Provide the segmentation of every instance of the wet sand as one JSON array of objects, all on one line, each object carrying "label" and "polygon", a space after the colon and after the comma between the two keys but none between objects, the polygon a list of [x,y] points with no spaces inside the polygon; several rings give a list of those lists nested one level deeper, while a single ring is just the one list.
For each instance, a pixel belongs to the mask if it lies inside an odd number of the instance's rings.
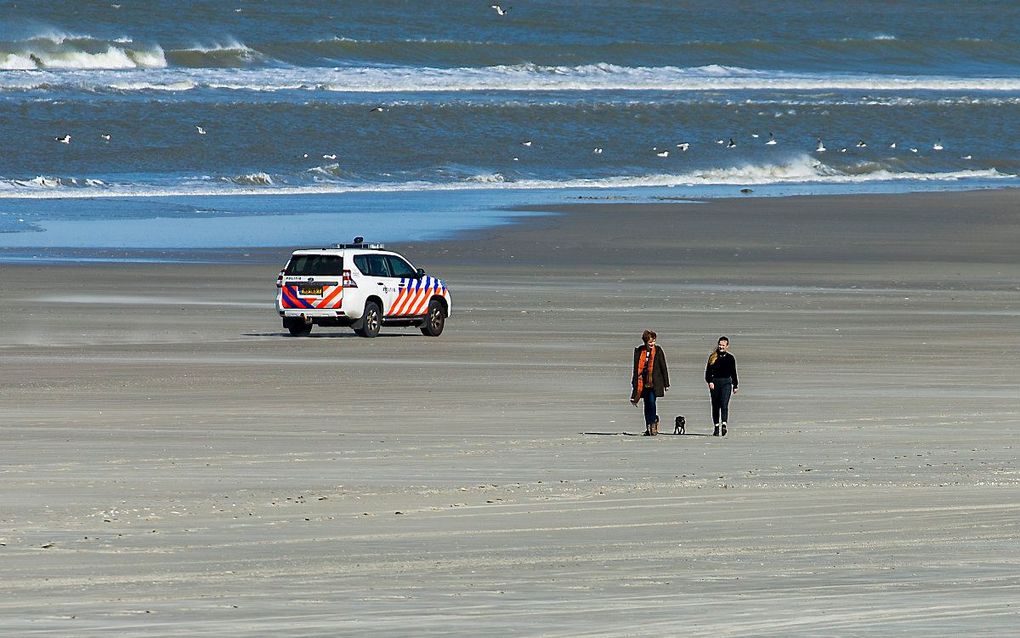
[{"label": "wet sand", "polygon": [[[416,263],[448,280],[455,312],[438,340],[401,327],[368,341],[345,329],[315,329],[309,338],[286,337],[272,308],[275,275],[289,251],[265,263],[234,265],[0,265],[0,565],[0,635],[457,635],[626,636],[1007,635],[1020,623],[1020,473],[1016,449],[1020,427],[1020,191],[744,200],[643,205],[609,202],[555,208],[557,214],[444,242],[398,246]],[[655,329],[668,357],[673,387],[660,404],[660,416],[687,415],[687,436],[641,437],[641,413],[628,404],[630,352],[645,327]],[[707,354],[720,333],[730,335],[741,378],[726,439],[710,437],[708,396],[701,379]]]}]

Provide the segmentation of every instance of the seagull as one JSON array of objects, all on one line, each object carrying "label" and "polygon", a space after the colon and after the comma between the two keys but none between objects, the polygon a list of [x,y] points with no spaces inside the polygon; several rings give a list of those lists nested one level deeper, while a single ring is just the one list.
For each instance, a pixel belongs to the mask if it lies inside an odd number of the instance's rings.
[{"label": "seagull", "polygon": [[912,147],[908,150],[913,153],[918,153],[918,149],[916,147]]},{"label": "seagull", "polygon": [[61,143],[66,144],[70,144],[71,138],[70,134],[65,134],[65,135],[57,137],[54,138],[55,141]]},{"label": "seagull", "polygon": [[731,137],[726,145],[728,149],[730,149],[735,148],[737,145],[734,140]]},{"label": "seagull", "polygon": [[197,133],[200,135],[206,135],[206,131],[202,126],[196,125],[195,128],[197,129]]},{"label": "seagull", "polygon": [[841,149],[840,147],[840,153],[845,153],[847,152],[847,148],[846,147],[842,147]]},{"label": "seagull", "polygon": [[511,11],[511,7],[504,9],[499,4],[489,5],[499,16],[505,16]]},{"label": "seagull", "polygon": [[108,143],[111,139],[112,135],[108,133],[105,133],[101,134],[101,138]]},{"label": "seagull", "polygon": [[689,149],[690,145],[689,143],[685,142],[676,145],[676,146],[681,152],[685,152]]},{"label": "seagull", "polygon": [[519,161],[519,158],[515,156],[512,159],[512,161],[516,161],[515,162]]},{"label": "seagull", "polygon": [[898,143],[894,142],[889,145],[890,150],[891,149],[895,149],[897,148],[897,144]]},{"label": "seagull", "polygon": [[376,113],[377,112],[384,112],[385,108],[381,106],[377,106],[370,109],[370,112]]},{"label": "seagull", "polygon": [[725,140],[721,139],[717,139],[716,142],[717,144],[721,145],[726,143]]},{"label": "seagull", "polygon": [[665,158],[669,156],[669,152],[668,150],[664,150],[656,153],[657,156],[661,158]]},{"label": "seagull", "polygon": [[817,141],[816,153],[817,152],[824,152],[827,150],[823,143],[820,137]]},{"label": "seagull", "polygon": [[960,160],[961,159],[966,160],[970,160],[972,159],[972,155],[968,154],[968,155],[961,156]]},{"label": "seagull", "polygon": [[944,149],[943,144],[942,146],[941,140],[939,140],[932,146],[933,150],[938,151],[940,151]]},{"label": "seagull", "polygon": [[337,159],[337,155],[335,154],[323,154],[322,157],[324,159],[335,160]]},{"label": "seagull", "polygon": [[752,133],[751,136],[752,138],[757,139],[759,138],[759,134],[757,133]]},{"label": "seagull", "polygon": [[530,140],[526,140],[522,142],[521,141],[521,145],[527,147],[533,146],[532,145],[533,142]]},{"label": "seagull", "polygon": [[596,155],[600,155],[604,152],[603,151],[602,147],[595,147],[592,152],[592,153]]},{"label": "seagull", "polygon": [[769,140],[764,144],[769,145],[775,145],[777,144],[777,140],[775,139],[774,135],[771,131],[769,134]]},{"label": "seagull", "polygon": [[303,156],[304,159],[306,159],[310,156],[306,153],[304,153]]},{"label": "seagull", "polygon": [[864,139],[860,139],[856,144],[857,149],[858,148],[866,148],[867,144],[862,140]]}]

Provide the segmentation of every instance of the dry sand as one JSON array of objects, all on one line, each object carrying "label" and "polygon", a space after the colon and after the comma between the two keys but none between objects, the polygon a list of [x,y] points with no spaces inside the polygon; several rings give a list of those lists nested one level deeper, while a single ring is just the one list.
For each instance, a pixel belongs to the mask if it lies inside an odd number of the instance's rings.
[{"label": "dry sand", "polygon": [[[448,279],[456,305],[445,335],[432,340],[411,329],[390,329],[374,341],[357,338],[348,330],[316,328],[308,339],[285,337],[272,308],[275,274],[288,251],[280,250],[269,263],[234,265],[1,265],[0,300],[0,635],[426,636],[851,636],[1014,635],[1020,623],[1020,373],[1020,190],[977,193],[742,200],[654,205],[592,204],[451,241],[400,247],[416,262]],[[628,405],[630,351],[644,327],[658,330],[674,383],[659,414],[688,416],[688,436],[640,437],[641,413]],[[730,335],[742,378],[727,439],[709,437],[708,398],[701,379],[705,358],[720,333]]]}]

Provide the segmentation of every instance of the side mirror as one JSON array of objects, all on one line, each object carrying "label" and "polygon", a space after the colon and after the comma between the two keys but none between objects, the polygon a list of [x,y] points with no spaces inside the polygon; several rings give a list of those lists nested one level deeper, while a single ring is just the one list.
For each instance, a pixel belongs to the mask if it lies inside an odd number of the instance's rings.
[{"label": "side mirror", "polygon": [[422,268],[418,268],[416,272],[416,277],[419,279],[425,276],[426,274],[425,270]]}]

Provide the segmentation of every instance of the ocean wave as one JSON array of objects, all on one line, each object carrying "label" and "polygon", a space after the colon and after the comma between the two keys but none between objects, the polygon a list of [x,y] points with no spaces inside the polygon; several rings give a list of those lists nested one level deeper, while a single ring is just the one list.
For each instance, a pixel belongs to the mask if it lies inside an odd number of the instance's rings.
[{"label": "ocean wave", "polygon": [[92,36],[52,31],[47,31],[21,40],[0,42],[0,70],[106,70],[165,69],[171,67],[198,68],[221,68],[242,67],[272,63],[272,58],[232,38],[225,38],[220,42],[172,48],[167,48],[155,43],[139,43],[127,36],[120,36],[109,40]]},{"label": "ocean wave", "polygon": [[495,172],[493,173],[488,173],[472,175],[465,178],[465,181],[469,183],[484,184],[502,184],[508,182],[507,178],[501,173]]},{"label": "ocean wave", "polygon": [[129,38],[123,37],[108,41],[90,36],[51,31],[36,35],[27,39],[10,42],[0,42],[0,70],[97,70],[155,68],[167,68],[167,62],[163,49],[157,45],[139,45]]},{"label": "ocean wave", "polygon": [[305,171],[312,176],[315,181],[331,181],[335,178],[343,177],[344,172],[338,163],[332,163],[326,165],[313,167]]},{"label": "ocean wave", "polygon": [[445,181],[418,179],[399,182],[357,181],[341,178],[335,166],[310,169],[316,176],[311,183],[296,185],[261,172],[225,178],[204,177],[166,186],[108,183],[98,180],[73,178],[41,177],[30,180],[0,180],[0,199],[26,198],[140,197],[195,195],[210,196],[256,194],[267,195],[279,194],[371,192],[444,191],[499,189],[503,190],[618,189],[649,187],[791,185],[861,185],[882,182],[951,182],[1017,179],[1017,175],[1001,172],[993,168],[935,172],[897,171],[879,162],[861,162],[841,169],[821,162],[807,155],[801,155],[784,162],[757,164],[746,163],[730,166],[702,168],[678,173],[657,173],[589,178],[546,179],[518,178],[497,172],[464,173]]},{"label": "ocean wave", "polygon": [[113,72],[97,70],[86,73],[57,73],[44,70],[30,75],[10,74],[0,76],[0,89],[23,90],[64,87],[68,90],[182,90],[176,87],[262,91],[294,90],[359,93],[454,92],[485,91],[517,92],[524,91],[721,91],[744,90],[797,91],[989,91],[1020,92],[1020,77],[975,77],[797,73],[717,65],[693,67],[627,67],[601,63],[576,66],[542,66],[531,64],[452,68],[408,67],[264,68],[183,69],[158,69]]},{"label": "ocean wave", "polygon": [[895,41],[899,40],[896,36],[882,33],[878,33],[867,36],[859,37],[849,37],[839,38],[834,41],[841,42],[855,43],[870,42]]},{"label": "ocean wave", "polygon": [[20,180],[16,179],[0,180],[0,193],[25,192],[37,192],[41,191],[52,192],[61,189],[104,189],[108,186],[104,181],[97,179],[39,175],[30,179]]},{"label": "ocean wave", "polygon": [[209,45],[196,45],[191,47],[170,49],[165,54],[170,63],[177,66],[201,68],[210,67],[226,68],[235,67],[243,67],[270,62],[271,58],[252,48],[232,38],[220,43],[216,43]]},{"label": "ocean wave", "polygon": [[941,68],[959,68],[960,61],[982,67],[997,66],[1006,74],[1015,73],[1020,44],[1008,38],[992,39],[944,36],[912,37],[877,31],[827,37],[773,38],[734,38],[730,36],[698,38],[672,37],[665,41],[643,41],[638,39],[590,38],[580,41],[520,41],[515,35],[493,34],[480,38],[440,37],[402,37],[356,38],[339,35],[331,37],[283,37],[271,28],[260,37],[246,30],[247,36],[256,40],[243,43],[225,31],[209,37],[213,44],[181,42],[180,37],[142,43],[127,35],[110,37],[68,32],[50,27],[23,39],[0,41],[0,69],[23,70],[43,68],[66,69],[207,68],[295,66],[310,69],[333,65],[350,66],[374,64],[397,67],[417,64],[454,70],[469,64],[481,67],[516,64],[526,60],[551,68],[582,61],[596,66],[599,59],[636,69],[659,60],[688,60],[692,66],[710,66],[711,62],[738,67],[752,60],[763,66],[780,68],[789,63],[801,68],[901,70],[905,75]]},{"label": "ocean wave", "polygon": [[228,178],[224,178],[226,182],[242,186],[271,186],[275,185],[273,178],[268,174],[264,172],[258,172],[249,174],[241,175]]}]

